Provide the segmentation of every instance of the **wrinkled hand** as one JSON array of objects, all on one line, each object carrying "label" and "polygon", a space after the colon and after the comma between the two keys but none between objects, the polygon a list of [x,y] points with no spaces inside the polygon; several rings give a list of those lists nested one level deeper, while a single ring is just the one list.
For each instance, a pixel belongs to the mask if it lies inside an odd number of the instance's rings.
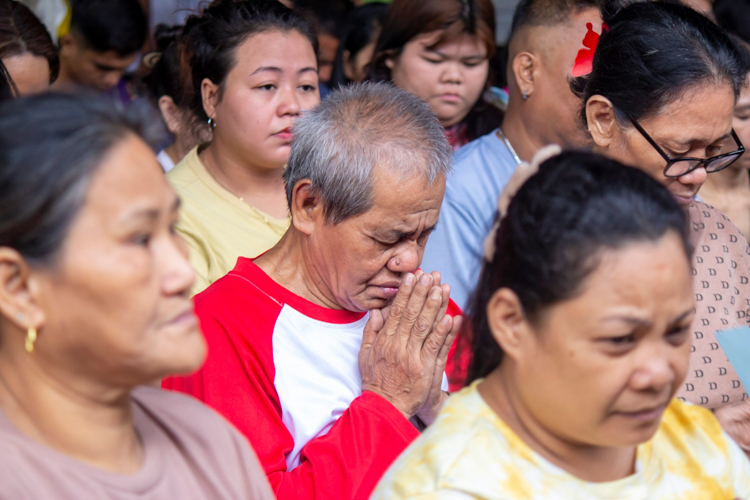
[{"label": "wrinkled hand", "polygon": [[[442,383],[449,351],[461,327],[461,317],[454,317],[451,330],[441,348],[436,361],[432,384],[430,392],[424,406],[418,411],[417,415],[424,424],[431,425],[448,397],[447,393],[442,390]],[[445,284],[441,286],[443,293],[441,309],[436,319],[435,327],[437,327],[437,322],[442,321],[446,314],[450,298],[450,289],[449,285]],[[437,272],[432,273],[435,285],[440,285],[441,275]],[[422,272],[420,269],[416,274],[418,278]]]},{"label": "wrinkled hand", "polygon": [[750,399],[739,403],[719,408],[714,411],[715,416],[719,421],[723,429],[746,453],[750,455]]},{"label": "wrinkled hand", "polygon": [[382,310],[373,310],[364,331],[362,346],[359,355],[359,364],[362,377],[362,388],[380,395],[396,407],[408,419],[419,413],[421,419],[431,422],[442,404],[444,396],[440,388],[448,351],[458,329],[454,327],[454,323],[461,323],[446,314],[450,289],[447,285],[440,286],[440,276],[436,273],[430,274],[419,272],[417,276],[410,273],[406,275],[392,304]]}]

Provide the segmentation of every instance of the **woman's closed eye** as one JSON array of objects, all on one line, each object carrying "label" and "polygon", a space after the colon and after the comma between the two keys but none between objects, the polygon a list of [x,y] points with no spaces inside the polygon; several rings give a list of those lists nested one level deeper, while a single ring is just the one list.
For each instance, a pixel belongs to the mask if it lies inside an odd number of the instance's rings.
[{"label": "woman's closed eye", "polygon": [[134,234],[128,238],[128,242],[135,245],[142,246],[148,246],[152,238],[152,234],[149,232],[140,232]]},{"label": "woman's closed eye", "polygon": [[679,325],[671,328],[666,332],[666,336],[669,341],[674,344],[680,344],[684,342],[689,336],[690,330],[690,324],[683,325]]},{"label": "woman's closed eye", "polygon": [[631,345],[635,340],[635,334],[628,334],[626,335],[622,335],[610,337],[605,337],[603,340],[611,345],[619,347]]}]

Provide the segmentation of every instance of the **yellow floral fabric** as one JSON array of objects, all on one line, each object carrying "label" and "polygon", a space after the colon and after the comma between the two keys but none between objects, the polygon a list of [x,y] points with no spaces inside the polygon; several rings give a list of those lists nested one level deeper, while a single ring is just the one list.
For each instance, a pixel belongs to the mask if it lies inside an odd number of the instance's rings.
[{"label": "yellow floral fabric", "polygon": [[708,410],[674,400],[665,413],[659,429],[652,440],[638,447],[635,474],[617,481],[602,483],[592,483],[580,480],[551,463],[532,450],[500,419],[481,397],[475,383],[450,398],[436,421],[395,462],[380,482],[371,499],[376,500],[420,499],[553,500],[571,499],[580,500],[717,500],[750,499],[750,462],[741,450],[721,429],[718,422]]}]

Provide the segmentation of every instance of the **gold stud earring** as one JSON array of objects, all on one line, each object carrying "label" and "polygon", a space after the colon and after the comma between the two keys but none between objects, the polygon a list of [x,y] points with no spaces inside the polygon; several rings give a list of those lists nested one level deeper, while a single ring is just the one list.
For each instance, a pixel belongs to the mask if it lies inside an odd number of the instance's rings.
[{"label": "gold stud earring", "polygon": [[37,338],[37,332],[35,327],[29,327],[27,333],[25,344],[25,348],[28,353],[32,353],[34,350],[34,344]]}]

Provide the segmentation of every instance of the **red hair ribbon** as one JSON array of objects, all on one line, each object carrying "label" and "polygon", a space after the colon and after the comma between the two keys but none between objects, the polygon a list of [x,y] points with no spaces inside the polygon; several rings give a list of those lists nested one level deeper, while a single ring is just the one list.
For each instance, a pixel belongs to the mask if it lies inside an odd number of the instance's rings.
[{"label": "red hair ribbon", "polygon": [[[579,77],[589,74],[592,70],[593,61],[594,55],[600,39],[600,35],[593,31],[593,27],[592,23],[586,23],[587,31],[582,43],[583,43],[584,48],[579,50],[574,64],[571,70],[572,77]],[[608,30],[606,23],[602,23],[602,33]]]}]

